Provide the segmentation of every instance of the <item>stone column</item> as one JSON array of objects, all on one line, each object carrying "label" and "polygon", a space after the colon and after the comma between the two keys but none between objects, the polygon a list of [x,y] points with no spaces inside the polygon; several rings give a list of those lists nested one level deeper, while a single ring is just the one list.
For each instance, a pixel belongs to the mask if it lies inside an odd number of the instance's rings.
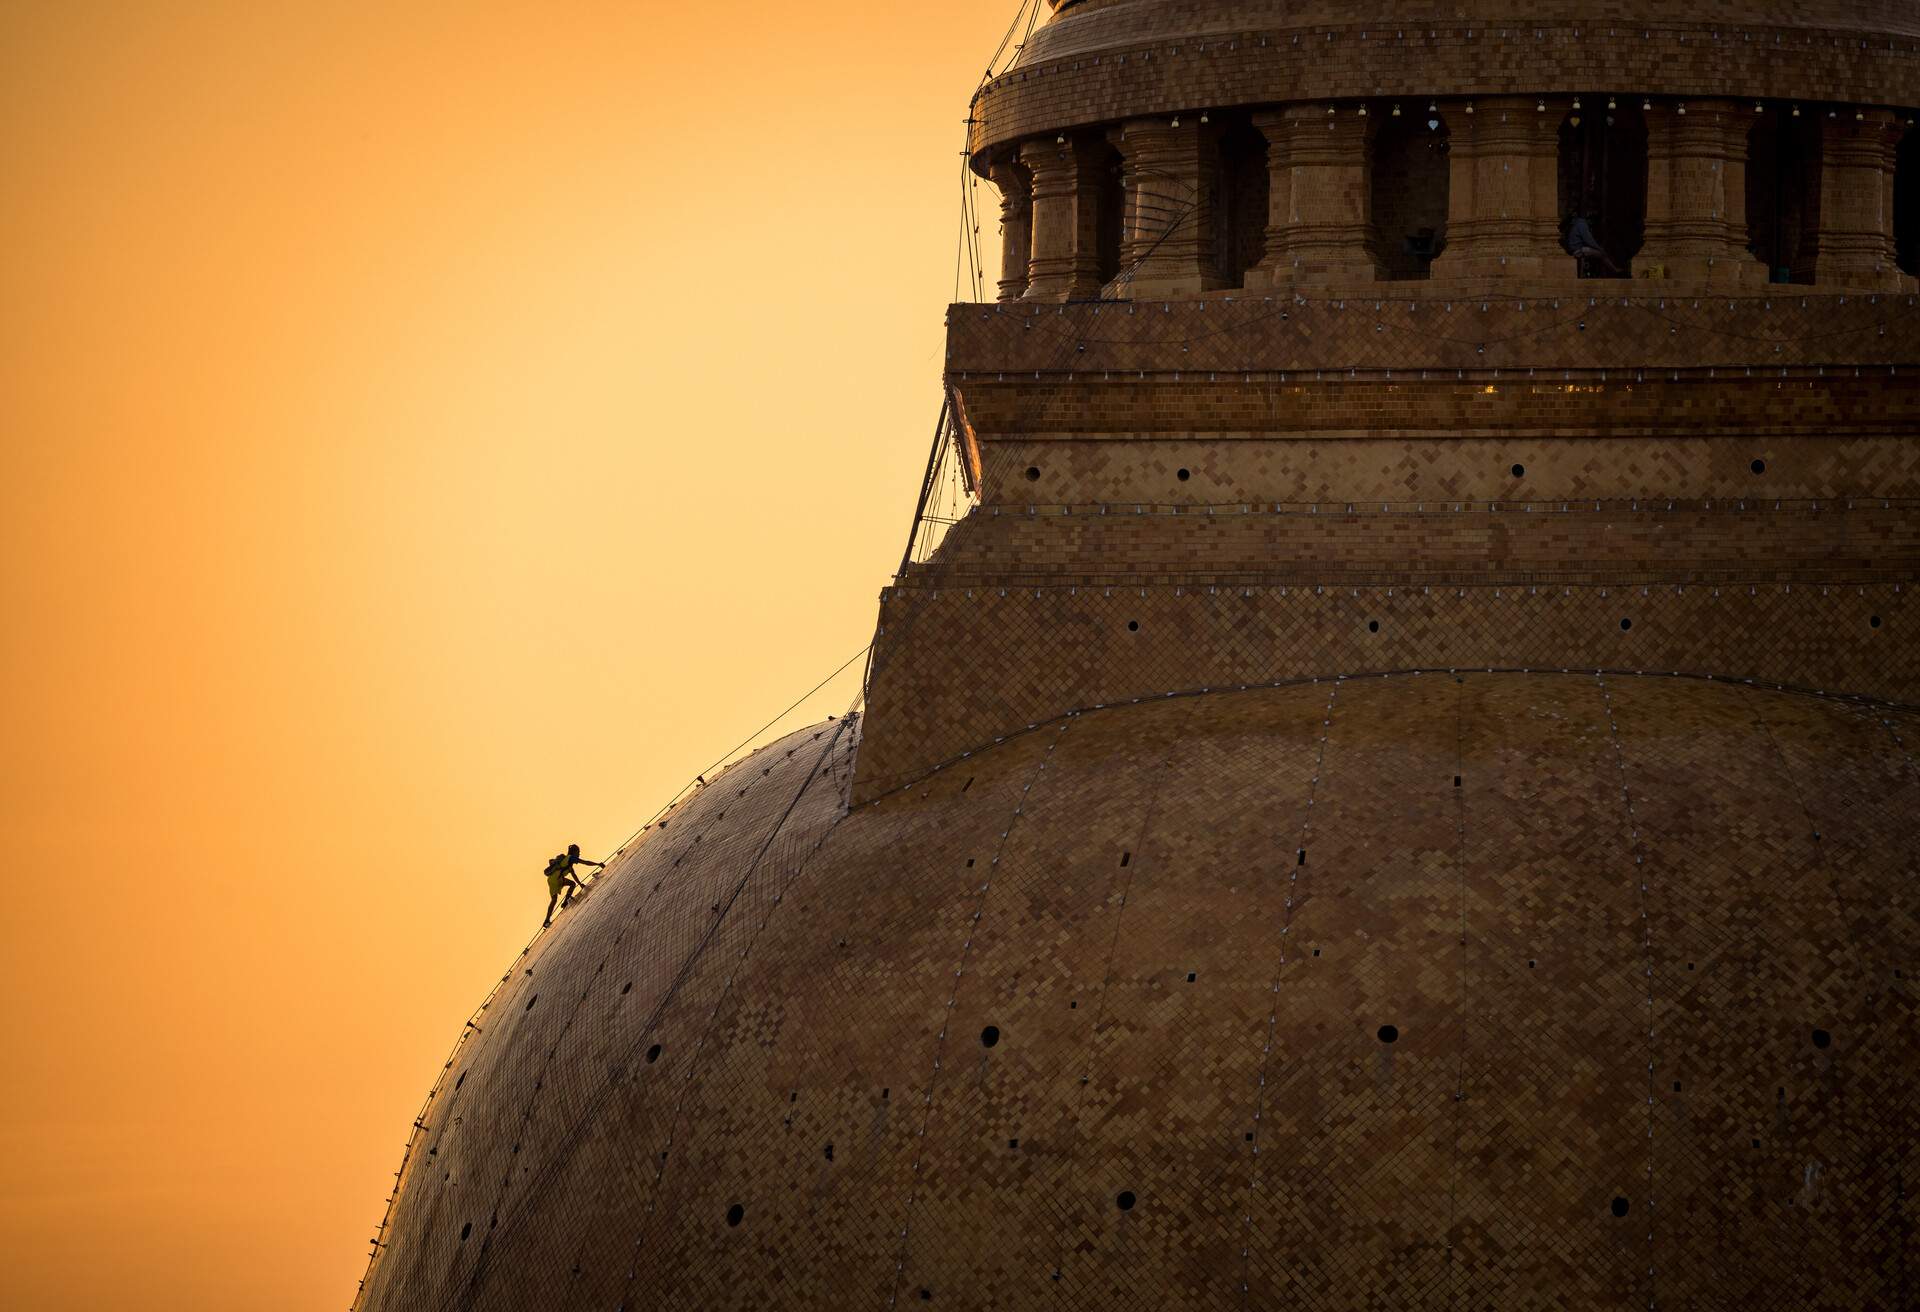
[{"label": "stone column", "polygon": [[1122,242],[1122,294],[1139,299],[1190,296],[1222,286],[1212,250],[1213,200],[1212,136],[1194,117],[1128,120],[1118,143],[1122,153],[1126,219]]},{"label": "stone column", "polygon": [[1749,241],[1745,189],[1747,143],[1754,117],[1749,109],[1728,100],[1703,100],[1655,107],[1646,113],[1648,140],[1648,187],[1644,242],[1636,260],[1636,271],[1644,276],[1658,272],[1671,279],[1729,284],[1764,283],[1767,267],[1746,249]]},{"label": "stone column", "polygon": [[1897,268],[1893,227],[1894,173],[1898,143],[1903,131],[1897,116],[1888,111],[1868,110],[1860,120],[1844,112],[1822,121],[1818,224],[1814,238],[1816,283],[1884,290],[1909,290],[1915,282]]},{"label": "stone column", "polygon": [[1020,149],[1020,160],[1032,176],[1032,251],[1024,300],[1053,301],[1093,298],[1099,294],[1098,255],[1095,248],[1097,183],[1089,153],[1070,140],[1041,139],[1027,142]]},{"label": "stone column", "polygon": [[1283,110],[1258,111],[1252,115],[1252,122],[1268,143],[1267,157],[1269,200],[1262,260],[1246,274],[1245,285],[1248,289],[1270,287],[1289,280],[1291,264],[1288,252],[1288,239],[1292,210],[1291,196],[1292,168]]},{"label": "stone column", "polygon": [[1114,168],[1115,151],[1103,135],[1075,139],[1074,145],[1077,160],[1075,217],[1076,282],[1072,294],[1073,299],[1099,298],[1103,288],[1100,252],[1101,206],[1111,201],[1104,185]]},{"label": "stone column", "polygon": [[1286,180],[1270,190],[1270,214],[1278,216],[1283,230],[1277,237],[1269,223],[1269,250],[1260,267],[1267,285],[1279,281],[1314,284],[1375,281],[1384,275],[1371,244],[1371,120],[1354,107],[1340,108],[1304,102],[1261,116],[1261,128],[1274,152],[1284,160]]},{"label": "stone column", "polygon": [[1558,204],[1558,136],[1562,115],[1551,108],[1542,113],[1533,97],[1498,97],[1475,102],[1471,115],[1463,107],[1450,115],[1450,174],[1447,246],[1431,268],[1433,278],[1497,277],[1577,277],[1577,266],[1560,247]]},{"label": "stone column", "polygon": [[992,162],[988,175],[1000,194],[1002,248],[998,298],[1002,302],[1019,300],[1027,290],[1032,245],[1031,178],[1026,168],[1012,157]]}]

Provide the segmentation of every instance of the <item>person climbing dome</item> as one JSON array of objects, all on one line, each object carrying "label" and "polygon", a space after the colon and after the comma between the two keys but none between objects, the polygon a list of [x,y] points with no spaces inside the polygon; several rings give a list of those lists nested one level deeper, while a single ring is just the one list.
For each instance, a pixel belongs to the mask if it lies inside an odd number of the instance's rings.
[{"label": "person climbing dome", "polygon": [[605,870],[605,863],[594,861],[581,857],[579,845],[570,843],[564,857],[569,874],[576,866],[583,865],[593,866],[597,870]]},{"label": "person climbing dome", "polygon": [[[564,911],[570,905],[574,894],[582,886],[573,876],[574,869],[581,865],[589,865],[601,870],[605,868],[604,863],[581,858],[578,844],[571,844],[566,851],[553,857],[546,867],[545,874],[550,892],[550,899],[542,927],[551,926],[556,900]],[[562,901],[562,889],[567,890]]]},{"label": "person climbing dome", "polygon": [[1577,259],[1598,261],[1609,274],[1617,275],[1622,271],[1600,244],[1593,231],[1592,222],[1598,216],[1576,213],[1571,217],[1563,244],[1568,253]]}]

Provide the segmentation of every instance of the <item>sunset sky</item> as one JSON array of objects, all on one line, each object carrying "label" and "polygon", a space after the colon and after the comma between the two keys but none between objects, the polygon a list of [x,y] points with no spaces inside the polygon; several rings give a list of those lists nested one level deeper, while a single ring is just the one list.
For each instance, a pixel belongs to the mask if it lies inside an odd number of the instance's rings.
[{"label": "sunset sky", "polygon": [[[0,820],[13,896],[0,928],[0,1308],[345,1309],[352,1297],[411,1120],[466,1015],[538,924],[545,857],[570,840],[601,856],[706,765],[863,646],[904,540],[938,402],[943,306],[952,294],[966,103],[1019,0],[912,3],[197,3],[0,2],[0,503],[0,741],[5,744]],[[854,694],[845,678],[808,708],[819,719]],[[993,194],[982,184],[982,240],[994,247]]]}]

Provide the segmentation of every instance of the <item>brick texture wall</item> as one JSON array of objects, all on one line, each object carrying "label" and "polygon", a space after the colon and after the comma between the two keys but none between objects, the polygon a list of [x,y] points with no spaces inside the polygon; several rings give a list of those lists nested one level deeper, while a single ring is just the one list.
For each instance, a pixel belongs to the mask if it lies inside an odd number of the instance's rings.
[{"label": "brick texture wall", "polygon": [[1463,297],[1428,284],[1388,297],[1237,296],[1159,302],[951,307],[947,374],[973,457],[978,503],[931,558],[908,569],[884,599],[856,795],[870,797],[1007,734],[1082,708],[1197,689],[1385,670],[1470,668],[1647,669],[1825,690],[1901,704],[1920,700],[1909,599],[1920,564],[1920,308],[1916,297],[1755,288],[1716,297],[1576,294]]}]

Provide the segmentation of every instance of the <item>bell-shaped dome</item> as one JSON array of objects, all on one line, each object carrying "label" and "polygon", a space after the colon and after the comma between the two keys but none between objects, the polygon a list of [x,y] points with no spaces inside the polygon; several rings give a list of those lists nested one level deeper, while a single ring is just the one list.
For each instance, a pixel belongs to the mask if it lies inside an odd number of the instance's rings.
[{"label": "bell-shaped dome", "polygon": [[1901,1157],[1912,1135],[1912,957],[1915,778],[1894,734],[1849,703],[1700,681],[1587,674],[1408,675],[1203,695],[1061,717],[867,806],[846,807],[857,721],[802,731],[730,770],[607,870],[602,886],[513,968],[456,1053],[422,1116],[364,1299],[366,1312],[424,1309],[1074,1308],[1903,1306]]}]

